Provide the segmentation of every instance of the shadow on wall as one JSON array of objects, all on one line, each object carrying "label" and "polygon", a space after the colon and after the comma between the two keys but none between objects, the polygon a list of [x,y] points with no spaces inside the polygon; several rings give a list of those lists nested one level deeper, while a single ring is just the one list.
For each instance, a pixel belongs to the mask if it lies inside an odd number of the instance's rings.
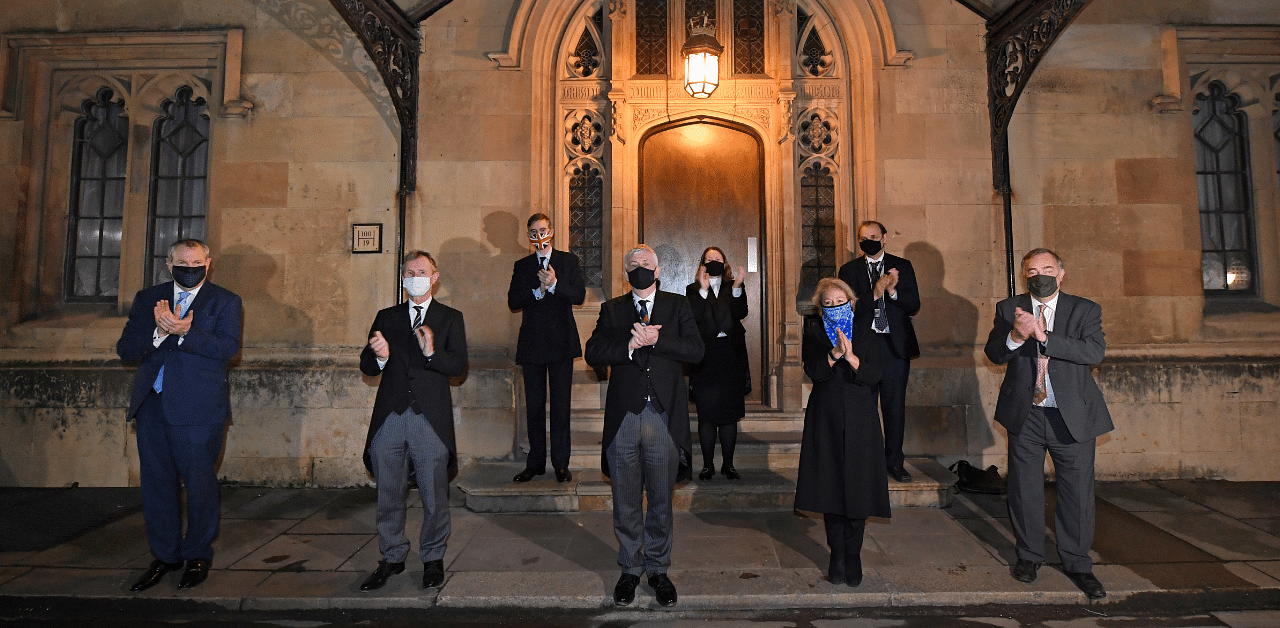
[{"label": "shadow on wall", "polygon": [[970,457],[995,444],[994,432],[983,405],[981,385],[978,369],[988,369],[991,365],[976,360],[974,350],[980,330],[979,309],[964,296],[949,292],[945,287],[946,264],[942,253],[929,243],[913,242],[906,246],[903,255],[915,267],[922,308],[913,319],[923,357],[939,359],[927,368],[918,361],[913,365],[908,394],[908,414],[904,448],[911,453],[938,456]]},{"label": "shadow on wall", "polygon": [[314,321],[305,311],[282,302],[277,296],[285,293],[284,278],[279,276],[277,257],[248,245],[237,245],[214,255],[214,278],[221,284],[240,295],[244,305],[244,327],[242,344],[246,347],[308,347],[314,343]]},{"label": "shadow on wall", "polygon": [[517,327],[511,323],[515,315],[507,308],[506,297],[512,268],[516,260],[531,253],[522,221],[511,213],[496,211],[485,216],[482,221],[486,242],[498,251],[494,255],[484,243],[468,238],[453,238],[443,243],[438,252],[432,252],[439,263],[442,301],[463,312],[469,347],[484,346],[514,347]]}]

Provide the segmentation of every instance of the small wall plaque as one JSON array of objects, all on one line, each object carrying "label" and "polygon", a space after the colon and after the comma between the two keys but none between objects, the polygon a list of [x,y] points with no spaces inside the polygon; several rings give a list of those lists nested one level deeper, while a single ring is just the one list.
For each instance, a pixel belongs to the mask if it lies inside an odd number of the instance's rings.
[{"label": "small wall plaque", "polygon": [[352,224],[352,253],[380,253],[382,248],[382,223],[361,223],[363,224]]}]

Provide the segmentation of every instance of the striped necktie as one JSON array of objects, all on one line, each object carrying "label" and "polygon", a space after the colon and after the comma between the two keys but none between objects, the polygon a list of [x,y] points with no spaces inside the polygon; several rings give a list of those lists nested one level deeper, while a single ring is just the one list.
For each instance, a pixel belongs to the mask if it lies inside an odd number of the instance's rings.
[{"label": "striped necktie", "polygon": [[[185,302],[191,293],[184,291],[180,291],[179,294],[176,307],[176,312],[179,318],[182,318],[185,312]],[[153,385],[153,390],[158,393],[162,392],[163,386],[164,366],[162,366]]]}]

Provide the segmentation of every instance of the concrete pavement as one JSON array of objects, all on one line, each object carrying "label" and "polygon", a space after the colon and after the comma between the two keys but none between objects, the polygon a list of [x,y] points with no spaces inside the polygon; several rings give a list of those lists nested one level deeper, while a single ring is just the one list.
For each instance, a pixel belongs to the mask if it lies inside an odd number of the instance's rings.
[{"label": "concrete pavement", "polygon": [[[223,518],[210,579],[192,591],[178,591],[176,574],[151,590],[137,595],[127,589],[150,561],[139,511],[47,548],[0,551],[0,598],[190,600],[238,610],[411,607],[612,610],[611,591],[619,573],[610,513],[478,514],[456,506],[446,562],[447,581],[440,591],[421,590],[421,564],[413,561],[381,591],[366,593],[357,588],[379,558],[374,522],[375,496],[373,489],[299,489],[226,486],[223,491]],[[830,584],[822,577],[827,555],[820,517],[788,511],[695,511],[678,513],[671,577],[680,591],[676,611],[868,607],[937,607],[982,605],[1087,604],[1087,600],[1050,561],[1033,585],[1012,580],[1013,542],[1003,498],[959,494],[948,508],[895,508],[892,519],[870,521],[863,553],[865,581],[858,589]],[[1147,596],[1240,596],[1280,605],[1280,483],[1171,480],[1099,484],[1095,572],[1110,592],[1103,605]],[[632,610],[659,610],[646,583],[642,585]],[[408,529],[417,531],[422,509],[415,504],[410,510]],[[30,516],[12,507],[5,518]]]}]

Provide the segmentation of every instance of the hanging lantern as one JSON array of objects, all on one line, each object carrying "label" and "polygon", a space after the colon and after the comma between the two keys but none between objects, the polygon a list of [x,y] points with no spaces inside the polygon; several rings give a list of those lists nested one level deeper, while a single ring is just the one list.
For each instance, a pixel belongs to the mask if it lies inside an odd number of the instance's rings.
[{"label": "hanging lantern", "polygon": [[723,46],[715,39],[715,24],[711,24],[707,15],[704,13],[690,21],[691,35],[682,48],[682,53],[685,58],[685,89],[693,98],[708,98],[718,86],[718,65],[719,57],[723,51]]}]

